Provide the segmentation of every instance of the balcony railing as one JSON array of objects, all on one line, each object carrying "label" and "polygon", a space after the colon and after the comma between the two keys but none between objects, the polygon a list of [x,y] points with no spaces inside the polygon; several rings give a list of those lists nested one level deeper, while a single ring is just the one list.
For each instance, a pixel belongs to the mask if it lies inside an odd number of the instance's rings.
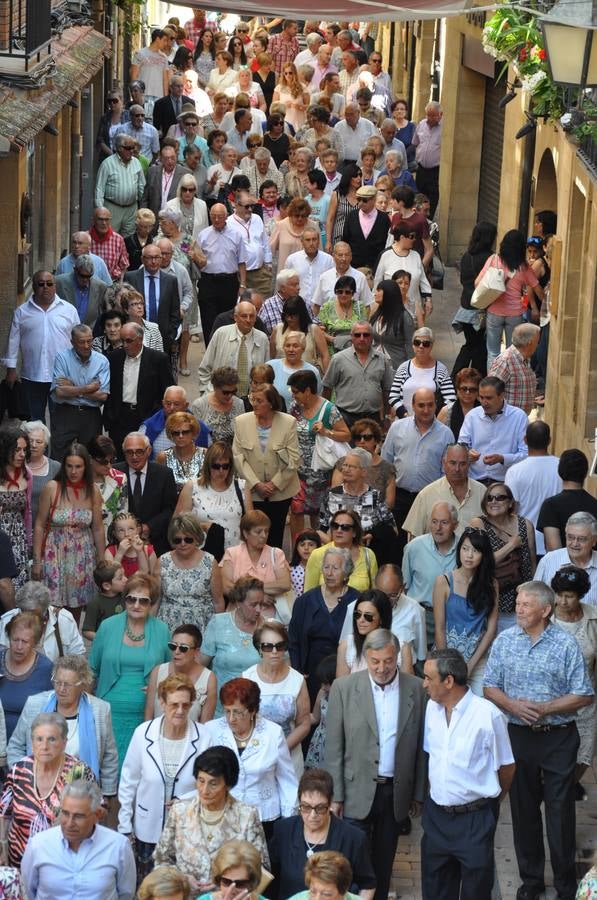
[{"label": "balcony railing", "polygon": [[41,60],[48,53],[51,36],[51,0],[0,0],[0,69],[10,69],[14,67],[27,70]]},{"label": "balcony railing", "polygon": [[597,140],[588,135],[581,141],[578,152],[579,155],[594,176],[597,177]]}]

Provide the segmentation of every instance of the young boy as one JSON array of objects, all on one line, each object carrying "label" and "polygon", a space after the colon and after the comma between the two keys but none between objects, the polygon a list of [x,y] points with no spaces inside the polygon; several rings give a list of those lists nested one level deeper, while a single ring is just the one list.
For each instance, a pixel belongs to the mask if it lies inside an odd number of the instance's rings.
[{"label": "young boy", "polygon": [[122,593],[126,583],[123,567],[114,562],[102,561],[95,567],[93,575],[98,591],[96,595],[87,606],[82,629],[83,637],[92,642],[102,621],[123,611]]},{"label": "young boy", "polygon": [[321,159],[324,173],[326,177],[325,195],[331,196],[333,192],[339,185],[341,178],[341,173],[337,171],[338,158],[338,154],[336,150],[330,149],[321,154]]}]

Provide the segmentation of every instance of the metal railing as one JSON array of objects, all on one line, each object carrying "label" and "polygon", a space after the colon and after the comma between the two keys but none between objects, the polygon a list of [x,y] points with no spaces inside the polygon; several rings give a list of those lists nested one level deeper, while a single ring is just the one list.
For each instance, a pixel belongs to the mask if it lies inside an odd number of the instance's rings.
[{"label": "metal railing", "polygon": [[586,136],[581,142],[578,150],[578,154],[592,174],[597,178],[597,140],[590,136]]},{"label": "metal railing", "polygon": [[51,0],[0,0],[0,58],[23,58],[27,61],[32,61],[41,57],[43,50],[48,47],[51,39]]}]

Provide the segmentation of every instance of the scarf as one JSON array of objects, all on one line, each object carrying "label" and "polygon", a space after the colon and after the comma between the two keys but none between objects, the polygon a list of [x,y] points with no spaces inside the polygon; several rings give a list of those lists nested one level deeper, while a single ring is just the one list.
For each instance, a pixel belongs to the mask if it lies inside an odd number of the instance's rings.
[{"label": "scarf", "polygon": [[69,487],[74,491],[76,500],[79,501],[79,491],[86,491],[87,487],[87,484],[85,480],[82,479],[74,483],[69,481],[67,485]]},{"label": "scarf", "polygon": [[96,230],[95,226],[90,226],[89,232],[93,240],[99,243],[103,243],[105,241],[114,234],[111,225],[105,235],[100,235]]},{"label": "scarf", "polygon": [[[93,713],[87,693],[83,692],[80,698],[78,712],[79,734],[79,745],[78,758],[90,767],[99,783],[100,779],[97,740]],[[57,708],[57,698],[56,693],[52,691],[42,712],[55,712]],[[28,737],[27,752],[31,756],[31,741]]]},{"label": "scarf", "polygon": [[6,471],[6,484],[8,489],[12,484],[19,490],[19,481],[21,477],[24,473],[24,467],[16,466],[12,468],[14,468],[14,475],[11,477]]}]

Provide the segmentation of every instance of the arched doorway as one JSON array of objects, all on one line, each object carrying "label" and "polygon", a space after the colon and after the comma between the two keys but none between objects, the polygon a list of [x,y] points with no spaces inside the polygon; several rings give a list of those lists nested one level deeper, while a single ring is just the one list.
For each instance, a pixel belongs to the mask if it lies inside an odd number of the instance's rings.
[{"label": "arched doorway", "polygon": [[556,171],[552,154],[550,150],[546,149],[543,154],[537,174],[533,211],[533,215],[542,210],[552,210],[557,213],[558,207],[557,184]]}]

